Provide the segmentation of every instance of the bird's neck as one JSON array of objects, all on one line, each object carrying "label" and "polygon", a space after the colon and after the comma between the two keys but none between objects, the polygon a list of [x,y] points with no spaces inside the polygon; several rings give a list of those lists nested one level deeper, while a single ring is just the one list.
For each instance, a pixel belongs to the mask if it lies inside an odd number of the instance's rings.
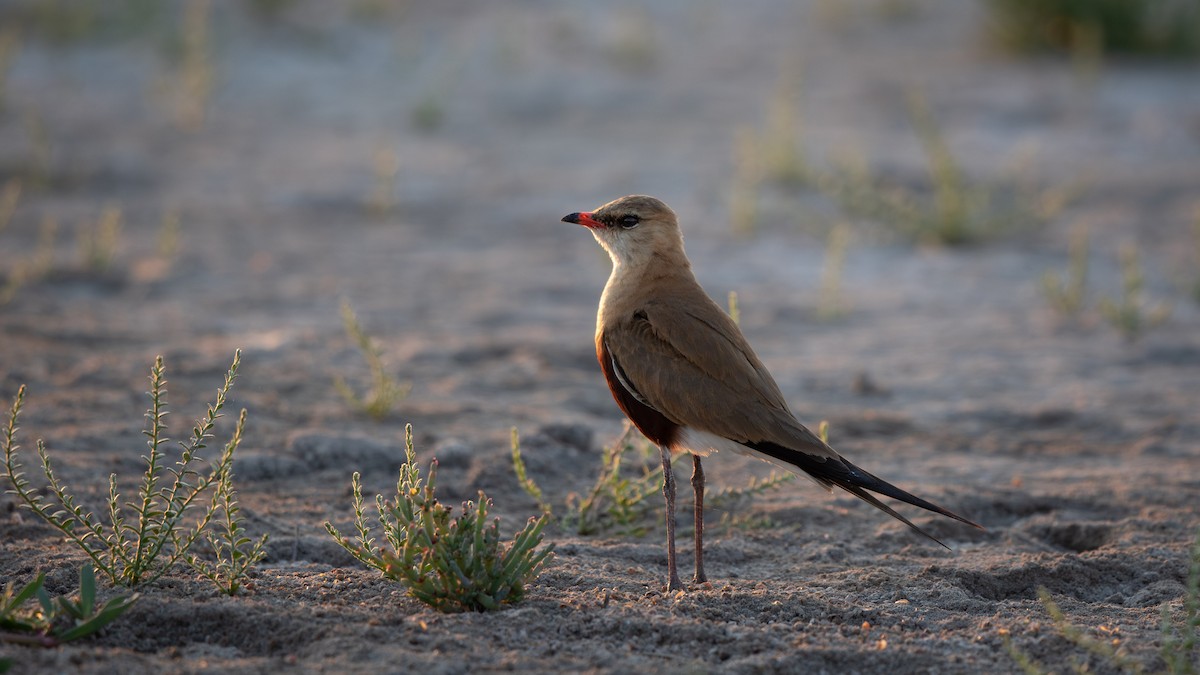
[{"label": "bird's neck", "polygon": [[614,257],[612,270],[601,297],[597,320],[597,331],[602,330],[604,326],[630,316],[645,304],[648,298],[658,296],[677,297],[681,291],[699,290],[699,286],[693,274],[686,256],[680,251],[676,256],[669,253],[655,253],[640,259],[624,261]]}]

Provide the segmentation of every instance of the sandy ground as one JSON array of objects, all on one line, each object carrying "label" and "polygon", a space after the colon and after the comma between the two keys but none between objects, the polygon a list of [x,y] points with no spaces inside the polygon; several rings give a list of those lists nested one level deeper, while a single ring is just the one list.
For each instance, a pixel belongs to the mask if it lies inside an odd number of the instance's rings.
[{"label": "sandy ground", "polygon": [[[176,437],[214,391],[236,347],[245,351],[231,406],[250,410],[236,471],[248,529],[272,536],[249,595],[228,599],[184,569],[145,589],[140,603],[101,635],[51,651],[0,645],[19,672],[481,672],[1002,672],[1016,670],[1003,636],[1051,670],[1112,669],[1058,636],[1035,592],[1045,586],[1075,624],[1156,670],[1162,606],[1181,612],[1188,550],[1200,518],[1200,314],[1183,287],[1197,276],[1197,245],[1190,232],[1200,196],[1200,75],[1195,66],[1115,62],[1085,73],[1064,60],[1017,60],[989,51],[979,6],[957,0],[847,3],[758,0],[742,3],[427,3],[373,17],[308,2],[269,22],[217,2],[210,34],[212,89],[202,127],[182,130],[174,102],[185,88],[181,68],[156,39],[59,45],[28,38],[10,65],[0,120],[0,178],[44,174],[44,187],[29,187],[0,242],[0,277],[33,256],[44,217],[61,224],[52,269],[0,308],[0,391],[8,401],[23,382],[30,386],[22,431],[28,467],[34,438],[45,438],[65,480],[96,507],[110,471],[132,485],[140,473],[146,377],[156,354],[166,356]],[[985,524],[986,533],[904,509],[954,550],[945,552],[868,506],[800,480],[728,513],[710,512],[709,584],[667,596],[662,526],[641,537],[548,530],[558,556],[520,604],[492,614],[439,615],[347,557],[320,527],[350,522],[349,474],[361,470],[369,492],[393,487],[405,423],[414,424],[420,458],[439,457],[442,498],[451,504],[486,489],[510,532],[537,509],[511,475],[508,430],[519,427],[531,471],[556,503],[589,487],[623,423],[592,356],[592,318],[609,265],[587,233],[558,219],[628,193],[656,194],[679,211],[699,278],[716,299],[739,292],[743,327],[803,421],[830,421],[833,445],[860,466]],[[842,217],[835,203],[811,188],[763,186],[758,230],[738,237],[729,223],[737,129],[764,129],[781,86],[794,92],[794,128],[814,166],[852,155],[901,184],[923,185],[927,168],[906,115],[906,95],[922,90],[955,153],[974,180],[997,180],[1023,155],[1022,177],[1038,186],[1083,185],[1076,199],[1044,228],[966,250],[917,246],[878,223],[856,222],[842,277],[842,317],[817,318],[825,232]],[[82,556],[8,497],[0,497],[0,580],[22,582],[44,569],[52,592],[70,592]],[[349,298],[411,395],[380,423],[349,411],[331,384],[338,373],[363,386],[369,376],[339,323],[340,299]],[[1119,291],[1118,245],[1139,244],[1150,299],[1173,304],[1172,319],[1131,344],[1100,319],[1093,298]],[[1046,307],[1038,282],[1045,269],[1066,269],[1068,233],[1081,222],[1090,227],[1092,309],[1068,322]],[[113,268],[100,273],[80,265],[75,230],[114,203],[125,218]],[[770,467],[737,456],[715,456],[706,463],[713,489],[744,484]],[[381,180],[393,207],[373,212],[379,150],[395,152],[396,175]],[[181,215],[179,253],[157,254],[164,212]],[[770,527],[720,526],[731,517],[770,516]]]}]

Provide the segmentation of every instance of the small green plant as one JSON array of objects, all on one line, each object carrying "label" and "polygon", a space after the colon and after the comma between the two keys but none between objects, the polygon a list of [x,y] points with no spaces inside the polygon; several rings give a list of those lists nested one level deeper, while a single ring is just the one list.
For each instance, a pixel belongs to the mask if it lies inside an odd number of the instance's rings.
[{"label": "small green plant", "polygon": [[1191,284],[1190,294],[1193,301],[1200,304],[1200,209],[1198,209],[1197,214],[1193,222],[1192,229],[1194,248],[1193,254],[1194,258],[1192,263],[1195,276]]},{"label": "small green plant", "polygon": [[[1038,587],[1039,600],[1050,616],[1055,628],[1061,636],[1083,650],[1104,660],[1120,671],[1130,673],[1141,673],[1145,671],[1142,665],[1130,657],[1112,643],[1091,637],[1082,629],[1071,623],[1044,587]],[[1005,636],[1006,649],[1028,675],[1043,674],[1046,673],[1035,660],[1022,652],[1013,645],[1010,638]]]},{"label": "small green plant", "polygon": [[1195,56],[1200,54],[1200,3],[1195,0],[1089,0],[1082,2],[1074,0],[988,0],[997,39],[1003,45],[1019,51],[1078,51],[1088,42],[1094,42],[1097,50],[1103,52],[1176,56]]},{"label": "small green plant", "polygon": [[728,306],[727,312],[731,319],[736,324],[740,324],[740,309],[738,301],[738,295],[736,291],[730,291],[728,294],[728,298],[727,302]]},{"label": "small green plant", "polygon": [[11,27],[7,27],[0,32],[0,113],[6,108],[7,82],[12,62],[20,47],[20,39],[17,30]]},{"label": "small green plant", "polygon": [[[35,579],[17,591],[10,581],[0,599],[0,642],[4,642],[51,647],[92,635],[114,621],[137,601],[139,594],[116,596],[99,606],[96,602],[96,587],[93,567],[89,562],[80,568],[80,585],[78,601],[64,596],[52,599],[44,587],[45,573],[39,573]],[[31,599],[36,599],[36,606],[25,607]]]},{"label": "small green plant", "polygon": [[55,241],[57,234],[57,221],[47,215],[42,221],[39,233],[39,240],[36,252],[31,259],[21,260],[12,265],[4,282],[0,287],[0,306],[10,303],[24,285],[45,275],[52,267],[54,260]]},{"label": "small green plant", "polygon": [[[625,535],[642,536],[651,529],[656,521],[651,516],[652,505],[647,499],[661,490],[663,479],[661,462],[648,444],[643,444],[636,456],[630,457],[636,449],[631,439],[633,428],[630,424],[614,444],[604,450],[601,469],[596,481],[586,497],[573,494],[568,497],[566,505],[568,513],[563,524],[580,535],[590,535],[615,530]],[[622,476],[622,465],[627,462],[634,463],[633,477]]]},{"label": "small green plant", "polygon": [[847,223],[840,222],[829,230],[826,242],[825,256],[821,275],[817,315],[819,319],[830,320],[841,316],[844,311],[841,295],[841,281],[850,235]]},{"label": "small green plant", "polygon": [[944,136],[934,118],[924,97],[914,93],[909,98],[909,112],[914,128],[929,161],[929,171],[934,191],[932,209],[916,219],[922,238],[931,238],[938,242],[952,245],[967,243],[975,236],[970,230],[972,223],[972,204],[978,201],[979,209],[986,208],[987,196],[968,193],[963,170],[949,149]]},{"label": "small green plant", "polygon": [[365,396],[359,396],[340,375],[334,378],[334,385],[345,401],[353,408],[366,414],[377,421],[384,419],[391,413],[395,405],[406,397],[412,387],[407,383],[399,383],[389,375],[383,364],[382,354],[371,337],[362,326],[353,308],[347,299],[341,302],[341,313],[345,332],[351,338],[366,361],[372,377],[372,387]]},{"label": "small green plant", "polygon": [[[727,488],[717,493],[707,502],[711,509],[722,512],[720,523],[726,530],[737,529],[765,529],[777,525],[769,515],[761,515],[751,512],[748,508],[752,500],[774,490],[795,480],[796,474],[786,471],[773,470],[764,478],[752,477],[746,486],[739,488]],[[818,427],[818,436],[824,442],[828,442],[828,423],[822,420]]]},{"label": "small green plant", "polygon": [[710,509],[722,513],[720,524],[727,530],[735,529],[762,529],[773,527],[776,523],[767,515],[754,514],[747,508],[752,500],[793,481],[796,476],[790,472],[773,470],[764,478],[752,477],[745,486],[738,488],[725,488],[708,499],[706,506]]},{"label": "small green plant", "polygon": [[610,61],[620,71],[633,75],[642,75],[652,70],[660,60],[659,41],[655,32],[655,23],[644,8],[620,10],[615,14],[616,23],[606,51]]},{"label": "small green plant", "polygon": [[25,127],[29,141],[30,153],[25,169],[25,183],[32,189],[44,188],[49,183],[51,165],[54,149],[51,142],[50,135],[43,118],[36,110],[30,110],[25,117]]},{"label": "small green plant", "polygon": [[1140,266],[1138,249],[1133,243],[1122,244],[1118,254],[1122,273],[1122,290],[1120,299],[1102,298],[1100,302],[1100,311],[1112,326],[1118,329],[1128,341],[1133,342],[1148,330],[1160,325],[1168,319],[1171,313],[1171,306],[1162,304],[1149,304],[1143,299],[1144,280]]},{"label": "small green plant", "polygon": [[782,67],[778,85],[768,104],[766,120],[761,126],[738,126],[733,135],[732,169],[728,192],[729,223],[734,233],[743,236],[753,235],[764,215],[764,207],[772,207],[772,200],[812,183],[815,173],[804,154],[801,136],[802,129],[797,103],[800,78],[798,64],[790,63]]},{"label": "small green plant", "polygon": [[411,122],[417,131],[428,133],[435,131],[444,124],[447,113],[445,99],[445,95],[437,91],[428,93],[420,99],[411,112]]},{"label": "small green plant", "polygon": [[[657,455],[644,443],[638,456],[631,458],[636,449],[631,439],[634,427],[628,426],[614,444],[604,449],[600,472],[594,485],[585,498],[573,493],[567,497],[564,507],[566,514],[559,520],[562,525],[580,535],[591,535],[614,530],[623,534],[640,536],[648,531],[655,521],[650,516],[651,505],[646,499],[662,488],[662,467]],[[542,511],[549,516],[554,509],[545,501],[542,491],[528,474],[519,447],[519,439],[514,429],[512,452],[514,471],[525,492],[537,500]],[[635,478],[622,476],[622,465],[636,461]]]},{"label": "small green plant", "polygon": [[397,153],[392,148],[380,148],[375,152],[373,165],[375,184],[367,203],[369,211],[377,217],[383,217],[389,214],[395,207],[395,183],[400,164]]},{"label": "small green plant", "polygon": [[431,462],[426,480],[422,480],[413,446],[411,425],[405,425],[406,462],[401,467],[394,500],[386,502],[381,494],[376,497],[377,519],[387,546],[377,546],[364,510],[360,474],[355,471],[352,480],[355,538],[345,537],[328,521],[325,530],[358,561],[403,584],[412,596],[442,612],[494,610],[523,599],[526,584],[536,577],[552,557],[553,544],[537,549],[543,538],[542,531],[549,519],[547,514],[529,521],[511,542],[500,543],[499,519],[487,519],[491,502],[481,490],[477,502],[464,502],[459,517],[451,519],[452,509],[439,503],[435,497],[436,459]]},{"label": "small green plant", "polygon": [[215,80],[211,40],[211,11],[210,0],[185,0],[180,24],[181,56],[179,71],[174,79],[177,87],[175,108],[176,122],[182,129],[192,131],[200,129],[204,124]]},{"label": "small green plant", "polygon": [[186,561],[195,570],[214,584],[218,591],[226,595],[234,596],[245,586],[250,570],[265,557],[268,535],[264,534],[256,543],[246,535],[232,479],[232,465],[227,470],[229,474],[221,478],[216,487],[217,500],[216,504],[222,515],[215,524],[219,532],[215,534],[210,529],[203,535],[216,561],[207,561],[189,552]]},{"label": "small green plant", "polygon": [[0,233],[3,233],[10,223],[20,201],[22,186],[19,180],[11,180],[5,184],[3,191],[0,194]]},{"label": "small green plant", "polygon": [[180,250],[181,234],[181,220],[180,212],[176,209],[168,209],[163,213],[157,237],[157,254],[164,259],[173,259]]},{"label": "small green plant", "polygon": [[1165,603],[1162,609],[1161,633],[1162,637],[1161,655],[1168,668],[1168,672],[1183,675],[1195,675],[1200,664],[1200,653],[1196,652],[1200,644],[1200,530],[1198,532],[1191,548],[1186,594],[1183,600],[1183,618],[1177,623],[1172,620],[1170,607]]},{"label": "small green plant", "polygon": [[[1183,616],[1177,623],[1173,618],[1169,602],[1163,604],[1162,611],[1160,656],[1166,668],[1162,671],[1174,675],[1196,675],[1200,657],[1197,648],[1200,644],[1200,531],[1190,549],[1186,592],[1182,602]],[[1136,675],[1147,672],[1143,664],[1129,656],[1116,640],[1106,641],[1089,636],[1084,630],[1071,623],[1044,587],[1039,587],[1038,596],[1059,634],[1073,644],[1119,671]],[[1005,649],[1023,671],[1029,675],[1043,675],[1047,672],[1038,662],[1015,646],[1006,631],[1004,637]],[[1088,672],[1085,665],[1078,672]]]},{"label": "small green plant", "polygon": [[729,198],[730,202],[730,222],[735,233],[742,236],[752,235],[756,230],[759,217],[759,192],[764,172],[758,138],[752,129],[746,127],[736,130],[734,141],[734,166]]},{"label": "small green plant", "polygon": [[[8,227],[19,203],[21,192],[21,183],[16,180],[10,180],[5,186],[3,191],[0,195],[0,235]],[[6,304],[13,298],[28,276],[24,265],[17,263],[8,264],[9,271],[0,280],[0,305]]]},{"label": "small green plant", "polygon": [[144,0],[108,0],[104,2],[79,2],[75,0],[37,0],[32,2],[8,3],[3,6],[3,21],[31,41],[39,40],[58,46],[87,42],[114,42],[148,35],[159,23],[159,19],[172,10],[163,3]]},{"label": "small green plant", "polygon": [[805,158],[800,137],[801,128],[796,101],[800,84],[799,68],[793,64],[785,64],[774,94],[769,102],[766,122],[760,130],[747,126],[738,128],[734,133],[733,166],[730,188],[730,221],[735,233],[743,235],[753,234],[760,218],[759,200],[764,187],[796,188],[807,184],[814,173]]},{"label": "small green plant", "polygon": [[525,492],[536,500],[539,508],[544,514],[552,517],[552,506],[545,499],[541,489],[532,478],[528,476],[527,469],[521,454],[519,435],[517,428],[512,426],[510,443],[512,461],[518,481]]},{"label": "small green plant", "polygon": [[248,4],[250,9],[254,14],[258,18],[271,22],[277,21],[281,19],[297,5],[297,0],[250,0]]},{"label": "small green plant", "polygon": [[7,427],[3,431],[4,466],[0,478],[7,479],[19,501],[77,545],[114,584],[135,587],[154,582],[186,556],[192,544],[204,534],[217,508],[221,485],[230,481],[230,466],[245,426],[246,412],[243,408],[233,435],[206,475],[196,468],[202,461],[199,452],[204,449],[223,408],[241,362],[239,349],[206,415],[194,424],[189,440],[180,443],[182,453],[173,467],[165,466],[167,395],[164,363],[160,355],[151,371],[150,407],[146,414],[148,455],[143,456],[147,465],[133,501],[123,501],[118,489],[116,474],[110,475],[107,503],[107,522],[80,505],[54,472],[44,441],[37,440],[37,451],[51,500],[30,484],[20,463],[16,438],[18,423],[26,388],[22,384],[12,406]]},{"label": "small green plant", "polygon": [[1054,310],[1067,317],[1077,317],[1086,304],[1086,291],[1089,261],[1089,234],[1086,224],[1081,222],[1074,230],[1070,240],[1068,254],[1069,258],[1068,269],[1063,277],[1047,270],[1042,279],[1042,291],[1048,302]]},{"label": "small green plant", "polygon": [[99,219],[94,222],[86,222],[81,225],[78,232],[78,245],[83,266],[87,269],[100,272],[108,270],[111,266],[120,242],[122,215],[121,209],[115,205],[109,205],[103,210]]},{"label": "small green plant", "polygon": [[[654,525],[650,516],[651,504],[645,500],[662,487],[662,468],[649,460],[648,448],[644,447],[638,462],[639,477],[631,478],[621,476],[621,465],[635,448],[629,439],[633,427],[628,427],[613,445],[604,450],[601,472],[587,497],[582,498],[574,493],[568,496],[564,507],[567,515],[560,519],[564,526],[581,535],[590,535],[613,530],[629,535],[643,535]],[[544,498],[542,490],[528,474],[519,448],[519,438],[514,427],[512,439],[512,457],[515,474],[523,489],[538,502],[540,509],[547,515],[553,517],[553,508]]]},{"label": "small green plant", "polygon": [[894,224],[900,233],[918,242],[950,246],[972,245],[1045,222],[1061,208],[1067,199],[1065,190],[1034,191],[1015,182],[1011,185],[984,185],[971,183],[950,149],[923,96],[915,92],[908,97],[909,116],[926,158],[929,177],[929,190],[920,191],[889,184],[870,173],[863,161],[843,161],[841,167],[814,173],[814,185],[839,203],[847,213],[875,221]]},{"label": "small green plant", "polygon": [[[653,506],[646,499],[658,491],[662,483],[662,465],[654,462],[647,445],[642,447],[642,452],[633,461],[637,462],[637,478],[622,477],[622,466],[635,449],[630,439],[633,427],[629,425],[612,446],[605,448],[601,463],[599,476],[586,497],[574,494],[567,496],[564,508],[566,513],[560,521],[567,528],[583,536],[613,531],[640,537],[654,526],[652,515]],[[523,490],[536,500],[542,513],[553,516],[553,507],[545,499],[540,487],[528,473],[521,457],[520,439],[513,430],[512,438],[512,467]]]},{"label": "small green plant", "polygon": [[800,120],[796,102],[800,81],[797,67],[783,69],[775,94],[770,102],[766,128],[763,136],[758,141],[763,157],[763,176],[780,186],[799,186],[808,182],[811,171],[804,156],[800,140]]}]

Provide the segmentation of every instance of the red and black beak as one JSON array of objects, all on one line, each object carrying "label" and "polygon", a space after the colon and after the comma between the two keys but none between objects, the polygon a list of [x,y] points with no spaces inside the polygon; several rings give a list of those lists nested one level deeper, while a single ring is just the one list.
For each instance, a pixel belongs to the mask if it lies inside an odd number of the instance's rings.
[{"label": "red and black beak", "polygon": [[589,212],[575,212],[563,217],[561,220],[564,222],[581,225],[590,228],[595,229],[602,228],[603,224],[593,218],[593,214]]}]

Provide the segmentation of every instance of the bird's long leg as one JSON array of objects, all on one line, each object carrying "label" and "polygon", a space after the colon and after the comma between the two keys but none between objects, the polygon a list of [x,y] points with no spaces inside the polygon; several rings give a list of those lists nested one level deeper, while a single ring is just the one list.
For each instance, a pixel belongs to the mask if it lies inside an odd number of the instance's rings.
[{"label": "bird's long leg", "polygon": [[678,575],[676,560],[675,535],[675,503],[676,487],[671,465],[671,454],[667,447],[660,446],[660,453],[662,459],[664,480],[663,493],[665,498],[666,506],[667,544],[669,578],[668,591],[672,592],[685,589]]},{"label": "bird's long leg", "polygon": [[705,484],[705,479],[699,455],[693,455],[693,472],[691,481],[694,492],[694,528],[695,550],[695,571],[694,582],[699,583],[707,582],[707,578],[704,570],[703,557],[704,553],[703,542],[704,521],[703,508]]}]

